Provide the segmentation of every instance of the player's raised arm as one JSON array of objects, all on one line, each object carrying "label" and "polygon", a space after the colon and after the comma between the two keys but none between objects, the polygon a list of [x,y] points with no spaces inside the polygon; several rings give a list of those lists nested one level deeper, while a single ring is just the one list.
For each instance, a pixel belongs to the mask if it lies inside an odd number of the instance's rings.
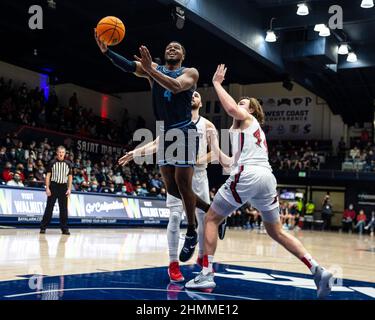
[{"label": "player's raised arm", "polygon": [[140,46],[140,53],[141,57],[135,56],[137,60],[141,65],[143,69],[147,72],[150,77],[157,82],[162,86],[174,94],[184,91],[188,90],[194,86],[198,82],[199,76],[198,70],[194,68],[186,68],[181,76],[175,79],[164,74],[155,69],[152,65],[152,59],[151,55],[149,51],[145,46]]},{"label": "player's raised arm", "polygon": [[238,107],[237,103],[235,101],[227,92],[223,87],[222,83],[224,80],[227,69],[224,64],[218,65],[218,67],[212,79],[213,85],[221,103],[227,114],[231,116],[237,120],[244,120],[249,118],[249,113],[244,110]]},{"label": "player's raised arm", "polygon": [[[141,63],[137,61],[128,60],[128,59],[116,53],[108,48],[108,46],[97,37],[96,31],[94,28],[94,35],[97,43],[102,53],[110,59],[113,64],[125,72],[135,73],[134,74],[139,77],[149,78],[149,76],[142,67]],[[153,62],[152,63],[152,68],[156,68],[157,64]]]},{"label": "player's raised arm", "polygon": [[159,144],[159,138],[158,136],[155,140],[143,146],[126,153],[125,155],[118,160],[118,164],[122,166],[123,166],[134,160],[135,157],[140,156],[144,156],[153,154],[157,152]]}]

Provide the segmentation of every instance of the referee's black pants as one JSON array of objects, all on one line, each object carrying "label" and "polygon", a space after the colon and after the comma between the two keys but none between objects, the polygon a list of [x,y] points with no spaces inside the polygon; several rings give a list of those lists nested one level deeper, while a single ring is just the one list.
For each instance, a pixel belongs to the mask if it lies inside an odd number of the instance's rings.
[{"label": "referee's black pants", "polygon": [[54,205],[55,205],[56,199],[58,199],[59,206],[60,212],[60,225],[62,230],[67,230],[68,228],[67,223],[68,219],[68,215],[67,206],[68,198],[66,194],[67,190],[67,184],[59,184],[51,181],[50,186],[51,195],[47,199],[47,203],[46,207],[41,224],[41,229],[46,229],[50,222],[52,217]]}]

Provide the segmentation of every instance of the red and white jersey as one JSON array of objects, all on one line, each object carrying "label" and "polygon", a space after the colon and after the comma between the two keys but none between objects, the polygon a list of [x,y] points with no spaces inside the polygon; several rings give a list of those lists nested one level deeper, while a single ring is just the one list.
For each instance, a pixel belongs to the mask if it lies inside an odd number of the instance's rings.
[{"label": "red and white jersey", "polygon": [[256,118],[252,116],[252,124],[247,128],[243,130],[237,129],[230,129],[231,138],[232,146],[232,152],[234,159],[232,170],[232,174],[238,173],[238,171],[242,171],[241,166],[260,166],[268,168],[272,170],[269,162],[268,153],[268,149],[265,135],[259,123]]}]

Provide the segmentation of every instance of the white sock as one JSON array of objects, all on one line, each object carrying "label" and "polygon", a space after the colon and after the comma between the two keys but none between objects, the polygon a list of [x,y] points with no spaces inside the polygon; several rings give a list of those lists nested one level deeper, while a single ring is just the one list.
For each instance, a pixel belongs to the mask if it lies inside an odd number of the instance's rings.
[{"label": "white sock", "polygon": [[319,266],[319,264],[314,260],[310,254],[307,254],[301,259],[304,264],[308,267],[313,275],[315,274]]},{"label": "white sock", "polygon": [[212,255],[205,255],[203,258],[203,267],[202,271],[203,275],[206,275],[213,272],[213,262],[214,256]]},{"label": "white sock", "polygon": [[170,263],[177,261],[178,261],[178,251],[180,231],[180,226],[183,209],[182,205],[176,205],[178,206],[173,206],[169,207],[170,211],[170,215],[167,230],[167,234],[169,253],[169,257]]},{"label": "white sock", "polygon": [[198,256],[199,258],[203,258],[204,252],[204,228],[205,212],[199,209],[196,210],[196,215],[198,222],[198,230],[197,228],[198,236]]}]

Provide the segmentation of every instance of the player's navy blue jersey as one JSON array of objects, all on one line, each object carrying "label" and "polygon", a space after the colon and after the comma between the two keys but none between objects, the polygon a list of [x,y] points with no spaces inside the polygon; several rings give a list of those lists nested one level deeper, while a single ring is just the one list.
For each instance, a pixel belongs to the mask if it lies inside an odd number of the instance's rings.
[{"label": "player's navy blue jersey", "polygon": [[[165,130],[172,128],[183,126],[191,122],[191,109],[192,97],[195,87],[185,91],[175,94],[163,87],[154,80],[152,88],[152,92],[153,106],[156,120],[160,121],[164,121]],[[184,68],[182,67],[176,70],[169,70],[164,66],[157,66],[157,70],[170,77],[175,79],[182,75]]]}]

